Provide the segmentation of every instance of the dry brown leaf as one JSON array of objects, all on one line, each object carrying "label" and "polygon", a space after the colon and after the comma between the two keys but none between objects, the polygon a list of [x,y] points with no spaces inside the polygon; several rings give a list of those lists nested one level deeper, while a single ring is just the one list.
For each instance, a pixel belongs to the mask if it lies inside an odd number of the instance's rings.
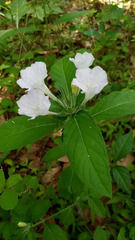
[{"label": "dry brown leaf", "polygon": [[69,161],[69,160],[67,156],[67,155],[64,156],[58,159],[58,161],[66,163],[70,162]]},{"label": "dry brown leaf", "polygon": [[29,164],[29,168],[32,169],[39,169],[40,167],[40,162],[41,164],[40,159],[41,158],[34,156],[34,160],[30,162],[32,163]]},{"label": "dry brown leaf", "polygon": [[86,222],[90,222],[91,218],[90,209],[89,208],[85,208],[83,211],[83,214],[85,218]]},{"label": "dry brown leaf", "polygon": [[64,162],[63,169],[64,169],[69,166],[70,166],[70,162],[66,162],[65,164]]},{"label": "dry brown leaf", "polygon": [[54,181],[52,180],[54,179],[56,174],[61,170],[61,166],[58,165],[52,168],[52,169],[47,171],[43,176],[42,178],[42,182],[43,184],[47,184]]},{"label": "dry brown leaf", "polygon": [[120,166],[124,166],[124,167],[128,168],[128,166],[129,164],[134,162],[135,159],[134,158],[133,154],[130,154],[126,156],[126,157],[119,161],[117,161],[117,165]]},{"label": "dry brown leaf", "polygon": [[61,137],[62,135],[62,130],[61,128],[58,132],[53,134],[54,138]]}]

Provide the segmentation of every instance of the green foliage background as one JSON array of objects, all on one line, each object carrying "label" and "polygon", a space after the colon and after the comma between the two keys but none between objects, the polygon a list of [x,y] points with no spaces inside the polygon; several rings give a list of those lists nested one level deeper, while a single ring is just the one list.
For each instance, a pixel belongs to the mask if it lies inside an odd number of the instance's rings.
[{"label": "green foliage background", "polygon": [[[135,59],[133,54],[135,41],[135,27],[134,6],[132,2],[129,9],[120,8],[116,5],[104,4],[97,1],[81,1],[47,0],[39,1],[14,0],[10,2],[0,1],[0,98],[1,103],[0,116],[7,120],[11,118],[10,123],[12,129],[14,122],[17,124],[19,117],[12,121],[12,117],[17,116],[17,109],[16,102],[24,92],[15,84],[19,77],[19,71],[36,61],[42,61],[47,64],[48,72],[52,66],[50,74],[52,80],[61,77],[66,86],[65,75],[67,68],[65,60],[64,71],[59,72],[53,65],[59,57],[74,57],[75,53],[87,51],[92,53],[95,57],[94,66],[99,65],[105,69],[108,75],[109,85],[105,87],[102,93],[94,97],[89,105],[89,112],[96,121],[98,126],[102,128],[102,133],[106,143],[110,161],[112,180],[113,197],[108,193],[107,197],[101,199],[97,188],[97,193],[90,191],[69,165],[64,169],[56,183],[52,181],[51,185],[42,183],[41,178],[48,169],[53,168],[52,164],[65,154],[63,150],[61,139],[49,136],[41,142],[41,147],[52,138],[55,148],[50,147],[46,149],[47,154],[41,157],[42,165],[38,168],[30,168],[30,161],[26,158],[24,162],[19,161],[19,154],[29,127],[28,120],[24,126],[24,138],[20,139],[19,134],[13,141],[12,136],[8,136],[8,130],[5,125],[7,134],[0,136],[0,142],[3,142],[3,152],[0,156],[1,169],[0,174],[0,236],[1,240],[21,239],[32,240],[37,239],[60,240],[72,239],[85,240],[92,239],[96,240],[100,239],[105,240],[112,239],[135,240],[135,206],[135,191],[134,187],[135,173],[134,157],[131,161],[121,160],[129,154],[133,157],[134,151],[134,129],[135,125],[134,118],[129,116],[124,118],[120,110],[112,108],[104,121],[100,109],[104,104],[104,114],[108,110],[107,99],[115,103],[121,99],[121,107],[124,112],[128,101],[128,114],[134,114],[134,100],[135,80]],[[74,145],[74,141],[68,142],[73,129],[69,129],[70,121],[66,126],[63,137],[68,136],[64,143],[68,152],[69,144]],[[44,136],[43,129],[39,126],[32,135],[31,143]],[[62,97],[70,100],[71,89],[70,85],[75,69],[69,76],[66,95]],[[41,118],[38,122],[50,123],[47,134],[56,127],[55,121]],[[53,85],[51,79],[47,79],[47,85],[57,94],[55,87],[61,91],[61,85]],[[15,143],[20,144],[15,154],[9,151]],[[105,121],[112,119],[112,113],[120,118],[116,121]],[[80,122],[79,116],[73,120],[76,129],[75,121]],[[4,149],[4,141],[8,144],[9,148]],[[28,153],[32,145],[27,145],[26,149]],[[108,192],[102,183],[99,187]],[[59,69],[63,63],[59,60]],[[98,132],[98,128],[94,127],[94,131]],[[36,119],[32,122],[37,126]],[[78,159],[82,155],[78,152]],[[131,89],[131,94],[126,92]],[[97,161],[95,156],[92,161]],[[38,132],[38,138],[34,137]],[[94,183],[99,181],[95,178]],[[104,98],[104,94],[109,95]],[[95,104],[99,99],[99,103]]]}]

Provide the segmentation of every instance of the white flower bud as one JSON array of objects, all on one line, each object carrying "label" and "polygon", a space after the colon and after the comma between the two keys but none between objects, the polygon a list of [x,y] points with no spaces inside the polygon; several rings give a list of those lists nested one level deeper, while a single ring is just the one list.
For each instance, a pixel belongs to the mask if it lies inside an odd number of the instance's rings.
[{"label": "white flower bud", "polygon": [[19,222],[18,225],[18,227],[26,227],[27,225],[27,223],[23,222]]}]

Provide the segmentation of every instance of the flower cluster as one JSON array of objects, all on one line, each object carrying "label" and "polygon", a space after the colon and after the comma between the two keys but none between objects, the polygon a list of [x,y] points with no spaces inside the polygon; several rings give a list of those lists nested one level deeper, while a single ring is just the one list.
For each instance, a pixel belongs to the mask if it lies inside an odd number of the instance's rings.
[{"label": "flower cluster", "polygon": [[52,114],[49,110],[51,104],[49,100],[49,96],[50,97],[55,100],[56,100],[56,98],[50,91],[46,85],[45,86],[44,80],[47,76],[46,64],[42,62],[35,62],[35,63],[20,72],[21,77],[22,78],[17,81],[18,85],[22,88],[26,88],[28,93],[21,97],[21,98],[17,103],[19,107],[18,113],[22,115],[25,115],[30,117],[33,119],[39,115],[43,115]]},{"label": "flower cluster", "polygon": [[83,105],[95,95],[99,93],[108,83],[107,79],[107,75],[105,71],[99,66],[97,66],[92,69],[89,68],[92,64],[94,60],[93,54],[85,52],[83,54],[77,53],[75,57],[76,58],[70,58],[69,60],[73,62],[75,65],[77,69],[76,72],[76,78],[73,79],[72,84],[78,87],[78,88],[82,90],[81,93],[85,93],[85,98],[82,104]]},{"label": "flower cluster", "polygon": [[[49,97],[58,102],[63,106],[63,103],[54,96],[50,91],[44,82],[44,80],[47,76],[46,64],[42,62],[36,62],[20,72],[21,78],[17,82],[21,88],[25,88],[27,93],[23,96],[21,98],[17,103],[19,108],[18,112],[19,114],[28,116],[32,119],[40,115],[56,114],[57,113],[50,112],[49,109],[51,105]],[[101,67],[97,66],[92,69],[89,68],[92,64],[94,60],[93,54],[85,52],[83,54],[77,53],[75,58],[69,58],[69,60],[73,62],[77,68],[75,77],[72,82],[72,86],[77,86],[81,93],[85,93],[85,98],[81,105],[83,105],[95,95],[97,94],[108,84],[107,79],[107,75],[105,71]]]}]

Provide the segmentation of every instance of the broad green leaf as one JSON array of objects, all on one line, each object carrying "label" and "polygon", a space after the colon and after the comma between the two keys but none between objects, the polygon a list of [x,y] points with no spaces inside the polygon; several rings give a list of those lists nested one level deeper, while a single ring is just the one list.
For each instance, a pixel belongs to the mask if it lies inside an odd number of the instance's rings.
[{"label": "broad green leaf", "polygon": [[0,126],[0,136],[2,136],[2,138],[0,138],[0,151],[3,152],[9,150],[20,148],[28,144],[30,144],[34,142],[48,134],[52,132],[56,127],[56,120],[54,120],[47,116],[40,116],[33,120],[28,120],[29,118],[25,116],[21,116],[19,117],[14,118],[10,120],[9,120]]},{"label": "broad green leaf", "polygon": [[75,223],[75,217],[73,213],[73,209],[71,208],[70,208],[66,210],[59,214],[58,214],[56,218],[60,219],[61,223],[65,226],[68,226],[72,224],[74,225]]},{"label": "broad green leaf", "polygon": [[[1,239],[8,240],[8,239],[12,239],[11,235],[12,237],[16,231],[16,227],[14,223],[10,221],[6,222],[8,221],[5,219],[4,220],[2,219],[3,226],[1,230],[0,228],[0,234],[3,234],[1,235],[0,235]],[[8,214],[9,216],[9,213]]]},{"label": "broad green leaf", "polygon": [[91,11],[87,10],[83,10],[85,11],[81,11],[69,13],[65,15],[64,15],[57,20],[56,23],[61,23],[68,22],[74,19],[82,16],[86,16],[86,14],[87,14]]},{"label": "broad green leaf", "polygon": [[100,130],[94,123],[86,113],[82,112],[70,118],[65,127],[63,136],[63,140],[66,151],[69,159],[74,170],[81,179],[91,188],[100,194],[100,196],[111,196],[111,179],[110,175],[109,162],[108,158],[105,144]]},{"label": "broad green leaf", "polygon": [[121,159],[127,155],[132,151],[133,145],[133,133],[131,130],[129,133],[123,136],[122,136],[116,140],[114,147],[113,154],[114,160],[117,161]]},{"label": "broad green leaf", "polygon": [[102,240],[100,239],[104,240],[108,240],[110,235],[111,234],[107,231],[103,230],[104,229],[100,226],[98,226],[95,231],[94,234],[94,240]]},{"label": "broad green leaf", "polygon": [[15,30],[14,29],[2,30],[0,32],[0,41],[4,41],[3,40],[8,38],[11,37],[18,35],[19,33],[23,34],[35,32],[40,30],[39,29],[33,26],[34,27],[25,27],[19,28]]},{"label": "broad green leaf", "polygon": [[14,0],[13,2],[12,0],[11,7],[11,13],[13,17],[13,18],[16,22],[16,27],[18,28],[20,18],[21,19],[26,13],[27,15],[28,9],[28,2],[25,1],[27,0]]},{"label": "broad green leaf", "polygon": [[76,69],[73,63],[66,57],[56,62],[52,67],[50,73],[50,75],[55,84],[55,87],[62,93],[63,97],[71,101],[70,97],[71,93],[71,83],[74,77],[75,77],[75,73]]},{"label": "broad green leaf", "polygon": [[16,192],[12,189],[6,189],[2,194],[0,197],[0,205],[3,209],[8,210],[9,210],[13,209],[16,205],[18,201],[18,196]]},{"label": "broad green leaf", "polygon": [[100,120],[106,120],[118,118],[129,115],[134,114],[135,114],[135,92],[133,91],[128,90],[126,91],[116,92],[118,91],[113,92],[107,96],[106,96],[103,98],[91,108],[90,109],[90,114],[92,118]]},{"label": "broad green leaf", "polygon": [[62,171],[62,172],[60,177],[58,181],[58,188],[59,194],[63,197],[68,200],[72,200],[74,197],[76,200],[76,197],[80,196],[84,189],[84,184],[70,166],[66,168]]},{"label": "broad green leaf", "polygon": [[123,15],[124,9],[122,8],[120,8],[116,5],[110,5],[112,4],[108,5],[108,7],[104,9],[101,13],[101,17],[104,22],[107,21],[118,19],[119,21],[120,19]]},{"label": "broad green leaf", "polygon": [[9,188],[14,186],[20,181],[21,181],[22,178],[20,174],[15,174],[11,176],[7,179],[6,183],[6,187]]},{"label": "broad green leaf", "polygon": [[[19,198],[18,202],[14,209],[10,211],[13,220],[17,225],[18,223],[19,222],[26,222],[27,218],[27,212],[34,200],[33,198],[26,193],[22,195],[21,198]],[[26,191],[26,188],[25,189]]]},{"label": "broad green leaf", "polygon": [[[37,5],[36,7],[36,11],[35,16],[42,21],[44,20],[45,14],[43,6],[41,6]],[[34,11],[35,13],[35,9],[33,9]]]},{"label": "broad green leaf", "polygon": [[5,185],[5,178],[4,173],[2,169],[0,169],[0,194],[2,192]]},{"label": "broad green leaf", "polygon": [[130,193],[130,185],[131,187],[130,176],[129,171],[126,167],[120,166],[116,166],[112,169],[113,175],[113,176],[115,180],[120,188],[128,193]]},{"label": "broad green leaf", "polygon": [[52,224],[46,223],[48,224],[45,224],[43,235],[43,240],[48,240],[46,239],[51,240],[68,240],[68,239],[65,232],[57,225],[56,224]]},{"label": "broad green leaf", "polygon": [[64,147],[62,146],[57,146],[53,148],[52,148],[46,153],[44,157],[44,161],[49,162],[58,160],[60,158],[66,154],[65,151]]},{"label": "broad green leaf", "polygon": [[42,200],[34,200],[33,202],[27,211],[27,219],[26,217],[27,222],[34,222],[38,220],[44,216],[46,215],[44,214],[46,214],[48,210],[51,206],[50,200],[46,199]]},{"label": "broad green leaf", "polygon": [[102,218],[106,217],[105,216],[105,208],[103,204],[100,199],[95,198],[91,197],[90,197],[88,201],[89,206],[92,212],[98,216]]}]

